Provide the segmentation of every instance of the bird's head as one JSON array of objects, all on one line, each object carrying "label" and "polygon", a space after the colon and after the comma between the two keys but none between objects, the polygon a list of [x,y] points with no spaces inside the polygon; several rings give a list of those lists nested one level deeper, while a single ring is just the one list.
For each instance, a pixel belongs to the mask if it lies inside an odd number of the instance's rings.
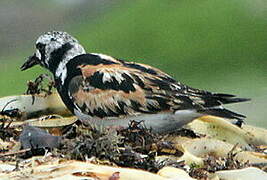
[{"label": "bird's head", "polygon": [[21,66],[21,70],[25,70],[30,68],[38,64],[48,69],[52,72],[55,73],[60,63],[64,65],[65,64],[71,59],[76,56],[85,53],[84,49],[74,37],[65,32],[56,31],[52,31],[44,34],[40,36],[37,40],[35,45],[36,47],[36,52],[26,60],[26,62]]}]

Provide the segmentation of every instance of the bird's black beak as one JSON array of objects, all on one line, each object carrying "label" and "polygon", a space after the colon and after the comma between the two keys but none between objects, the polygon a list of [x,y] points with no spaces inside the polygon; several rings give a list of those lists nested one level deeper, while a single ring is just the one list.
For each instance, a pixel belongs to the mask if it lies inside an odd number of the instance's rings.
[{"label": "bird's black beak", "polygon": [[20,67],[21,71],[23,71],[32,67],[38,64],[39,64],[40,61],[38,57],[37,58],[35,54],[32,56],[28,57],[28,58],[24,64]]}]

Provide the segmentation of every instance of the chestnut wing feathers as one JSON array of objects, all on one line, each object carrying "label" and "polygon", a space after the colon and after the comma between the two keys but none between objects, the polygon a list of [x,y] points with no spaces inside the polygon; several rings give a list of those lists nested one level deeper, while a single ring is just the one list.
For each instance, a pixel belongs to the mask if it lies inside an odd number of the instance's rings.
[{"label": "chestnut wing feathers", "polygon": [[[124,115],[140,113],[154,113],[162,111],[170,111],[178,105],[172,101],[174,94],[168,86],[168,82],[164,81],[160,77],[147,73],[145,73],[137,69],[132,69],[119,64],[104,65],[100,64],[101,65],[90,65],[80,66],[83,78],[83,82],[81,86],[74,88],[76,90],[70,93],[76,105],[80,108],[82,112],[88,113],[86,114],[100,117]],[[75,82],[71,82],[70,84],[75,84]]]},{"label": "chestnut wing feathers", "polygon": [[165,111],[169,111],[173,112],[177,110],[186,109],[195,109],[201,113],[219,116],[229,118],[242,119],[244,116],[225,109],[220,106],[223,104],[245,101],[248,99],[235,98],[235,96],[226,94],[218,94],[191,88],[180,83],[158,69],[142,64],[127,62],[120,60],[114,59],[114,63],[106,64],[82,65],[78,66],[82,74],[79,78],[73,78],[69,84],[69,89],[74,89],[69,93],[74,103],[82,112],[92,116],[104,117],[111,116],[130,115],[140,113],[155,113]]}]

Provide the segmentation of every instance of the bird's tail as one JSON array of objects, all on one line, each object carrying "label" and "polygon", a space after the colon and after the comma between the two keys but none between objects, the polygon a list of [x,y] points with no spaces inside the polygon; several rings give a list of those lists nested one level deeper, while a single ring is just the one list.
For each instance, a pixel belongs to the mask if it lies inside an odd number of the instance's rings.
[{"label": "bird's tail", "polygon": [[225,104],[244,102],[247,101],[251,100],[248,98],[238,98],[234,95],[221,93],[205,93],[207,94],[203,94],[202,100],[203,98],[205,103],[204,107],[202,106],[198,112],[200,112],[204,114],[217,116],[220,117],[230,119],[235,119],[241,121],[246,118],[246,116],[233,112],[221,106]]},{"label": "bird's tail", "polygon": [[214,93],[212,94],[213,98],[214,98],[223,104],[237,103],[240,102],[250,101],[252,99],[246,98],[238,98],[234,95],[221,93]]},{"label": "bird's tail", "polygon": [[224,108],[220,106],[221,107],[214,107],[206,108],[198,111],[204,114],[216,116],[229,119],[235,119],[241,121],[247,117],[245,116],[237,113]]}]

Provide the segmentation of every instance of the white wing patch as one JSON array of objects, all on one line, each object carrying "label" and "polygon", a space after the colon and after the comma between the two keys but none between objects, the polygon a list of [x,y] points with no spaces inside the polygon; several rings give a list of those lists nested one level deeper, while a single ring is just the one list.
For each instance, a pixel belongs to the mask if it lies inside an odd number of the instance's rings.
[{"label": "white wing patch", "polygon": [[120,83],[124,80],[126,79],[121,75],[125,74],[129,76],[129,77],[133,79],[132,75],[127,71],[126,70],[122,70],[118,72],[119,71],[115,71],[112,69],[102,69],[98,71],[101,72],[103,75],[103,82],[111,82],[113,81],[112,77],[114,77],[118,83]]},{"label": "white wing patch", "polygon": [[90,53],[97,56],[98,56],[102,59],[104,59],[109,60],[115,62],[113,61],[118,61],[116,59],[110,56],[104,54],[96,53]]},{"label": "white wing patch", "polygon": [[103,82],[111,82],[112,79],[110,74],[108,73],[103,73],[103,80],[102,78]]}]

